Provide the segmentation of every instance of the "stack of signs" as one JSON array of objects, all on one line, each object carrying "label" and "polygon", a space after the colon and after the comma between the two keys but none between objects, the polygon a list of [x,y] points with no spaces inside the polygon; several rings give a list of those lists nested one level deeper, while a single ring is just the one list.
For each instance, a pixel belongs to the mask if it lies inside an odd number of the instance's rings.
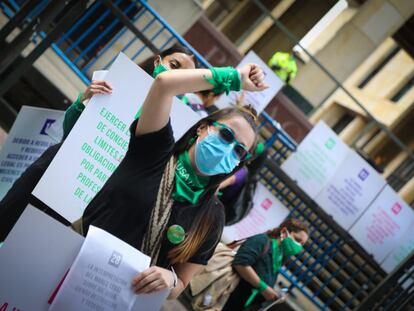
[{"label": "stack of signs", "polygon": [[339,137],[327,126],[323,122],[319,122],[301,143],[295,152],[283,163],[282,168],[321,208],[354,237],[368,253],[372,254],[377,262],[383,265],[385,271],[391,271],[396,265],[413,247],[413,240],[408,232],[410,224],[414,222],[413,211],[386,183],[383,177],[360,156],[341,141]]},{"label": "stack of signs", "polygon": [[[33,195],[71,222],[79,218],[88,204],[108,179],[117,167],[127,151],[130,135],[129,128],[152,83],[153,79],[121,52],[105,75],[106,80],[113,86],[114,90],[111,95],[96,95],[92,98],[47,170],[33,191]],[[199,120],[199,116],[175,97],[171,114],[171,122],[176,140],[182,136],[189,128]]]},{"label": "stack of signs", "polygon": [[244,91],[236,92],[230,92],[229,96],[221,96],[218,101],[215,102],[215,105],[220,108],[228,107],[234,105],[239,101],[243,102],[244,105],[248,104],[253,106],[258,114],[262,112],[274,97],[282,88],[284,86],[284,82],[251,50],[242,60],[236,68],[241,68],[244,64],[254,63],[259,65],[264,72],[265,76],[265,83],[270,87],[262,92],[248,92]]},{"label": "stack of signs", "polygon": [[16,179],[49,147],[58,141],[63,137],[52,137],[48,135],[48,131],[51,126],[62,127],[64,112],[56,110],[33,107],[23,106],[20,111],[9,133],[6,141],[0,152],[0,201],[13,184]]},{"label": "stack of signs", "polygon": [[258,182],[253,200],[253,205],[252,209],[246,217],[239,222],[233,225],[225,227],[223,231],[222,240],[225,243],[229,243],[247,238],[254,235],[266,232],[268,230],[279,226],[288,215],[289,211],[278,199],[274,197],[270,191],[265,186]]}]

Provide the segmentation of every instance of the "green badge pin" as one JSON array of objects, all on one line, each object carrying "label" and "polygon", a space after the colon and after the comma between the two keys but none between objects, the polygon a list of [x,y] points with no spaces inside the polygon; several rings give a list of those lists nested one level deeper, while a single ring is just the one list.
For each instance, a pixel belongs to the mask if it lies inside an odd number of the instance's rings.
[{"label": "green badge pin", "polygon": [[178,225],[173,225],[169,227],[167,231],[167,237],[170,242],[175,245],[180,243],[184,240],[185,236],[185,231],[182,226]]}]

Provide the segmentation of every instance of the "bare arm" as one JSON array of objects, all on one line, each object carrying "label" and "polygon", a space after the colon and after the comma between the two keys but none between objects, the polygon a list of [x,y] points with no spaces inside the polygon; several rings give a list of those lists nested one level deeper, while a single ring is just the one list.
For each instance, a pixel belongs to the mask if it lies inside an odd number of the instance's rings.
[{"label": "bare arm", "polygon": [[[173,97],[179,94],[204,90],[212,89],[214,86],[205,80],[212,78],[212,72],[208,69],[178,69],[161,73],[157,76],[152,85],[142,106],[142,113],[136,129],[136,135],[140,135],[152,132],[157,131],[164,127],[168,122],[171,110]],[[243,89],[251,91],[260,91],[268,87],[263,83],[264,75],[261,69],[257,65],[249,64],[241,68],[239,71]]]},{"label": "bare arm", "polygon": [[142,106],[142,113],[136,129],[136,135],[141,135],[159,130],[165,126],[168,122],[171,110],[173,97],[179,94],[183,94],[189,92],[211,89],[213,86],[204,79],[204,77],[211,78],[211,72],[207,69],[178,69],[161,73],[156,77]]},{"label": "bare arm", "polygon": [[[234,268],[241,277],[255,288],[259,287],[260,278],[252,267],[250,266],[235,265]],[[261,293],[266,300],[274,300],[278,298],[278,296],[276,292],[271,286],[267,286],[267,288],[263,291]]]}]

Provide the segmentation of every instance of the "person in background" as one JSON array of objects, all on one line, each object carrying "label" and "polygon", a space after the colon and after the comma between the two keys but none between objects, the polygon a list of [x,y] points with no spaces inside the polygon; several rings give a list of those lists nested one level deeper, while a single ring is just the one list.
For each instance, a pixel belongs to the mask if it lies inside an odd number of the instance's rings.
[{"label": "person in background", "polygon": [[222,94],[216,94],[209,90],[205,90],[207,91],[202,91],[194,93],[186,93],[181,99],[184,103],[188,105],[194,111],[202,117],[205,117],[217,110],[214,105],[214,104],[219,98]]},{"label": "person in background", "polygon": [[288,85],[292,83],[296,76],[298,70],[296,62],[294,57],[292,54],[284,52],[276,52],[270,59],[268,62],[269,67],[274,71],[276,75]]},{"label": "person in background", "polygon": [[[4,241],[10,231],[26,207],[29,203],[43,210],[51,216],[65,224],[69,224],[66,220],[49,208],[42,202],[36,198],[31,193],[37,184],[60,148],[63,142],[84,110],[91,97],[97,94],[111,94],[112,90],[110,84],[102,80],[93,80],[86,90],[79,94],[76,100],[66,111],[63,124],[63,141],[50,147],[34,162],[25,171],[15,182],[3,199],[0,202],[0,241]],[[155,77],[161,72],[168,70],[179,69],[192,69],[198,66],[194,54],[187,48],[180,45],[174,45],[152,58],[150,64],[148,63],[146,68],[147,72]]]},{"label": "person in background", "polygon": [[229,311],[259,308],[264,301],[272,301],[281,298],[273,288],[276,282],[279,270],[283,264],[284,260],[291,256],[295,256],[301,252],[305,243],[309,239],[307,227],[300,221],[295,219],[288,219],[278,227],[261,234],[250,237],[238,249],[232,264],[234,269],[240,277],[240,281],[238,285],[232,293],[224,306],[223,311]]}]

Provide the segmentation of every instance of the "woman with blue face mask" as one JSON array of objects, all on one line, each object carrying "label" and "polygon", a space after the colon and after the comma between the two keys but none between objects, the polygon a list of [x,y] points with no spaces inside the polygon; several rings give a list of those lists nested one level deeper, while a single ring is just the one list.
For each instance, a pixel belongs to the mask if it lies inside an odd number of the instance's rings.
[{"label": "woman with blue face mask", "polygon": [[201,120],[188,130],[181,139],[175,143],[170,122],[170,115],[173,97],[179,94],[212,89],[216,94],[233,90],[261,91],[266,88],[263,71],[256,64],[247,64],[239,70],[229,67],[224,68],[173,70],[163,71],[157,75],[142,106],[142,112],[139,118],[133,122],[130,128],[131,136],[127,153],[118,167],[100,191],[87,207],[81,219],[72,225],[85,235],[90,225],[94,225],[107,231],[147,254],[151,257],[153,266],[131,280],[133,291],[139,294],[171,288],[170,298],[176,298],[187,285],[195,272],[208,262],[221,236],[224,220],[224,211],[215,194],[221,182],[231,174],[250,157],[256,142],[256,115],[252,108],[228,108],[217,112]]},{"label": "woman with blue face mask", "polygon": [[245,310],[258,310],[262,304],[266,301],[270,302],[280,298],[279,294],[273,288],[276,282],[279,270],[283,264],[284,260],[291,256],[297,256],[302,250],[309,237],[307,228],[301,221],[294,219],[288,219],[278,227],[261,234],[256,235],[249,238],[241,245],[236,254],[232,264],[233,267],[240,277],[240,281],[238,285],[231,294],[222,311]]},{"label": "woman with blue face mask", "polygon": [[[16,182],[0,202],[0,242],[4,240],[26,207],[29,203],[45,211],[53,217],[66,224],[66,220],[45,205],[31,194],[36,185],[60,148],[62,142],[48,148],[34,163],[33,162]],[[159,73],[166,70],[183,69],[194,69],[198,64],[192,52],[186,47],[176,44],[146,61],[143,69],[149,74],[155,76]],[[112,90],[111,86],[104,80],[93,80],[84,92],[80,93],[75,101],[66,111],[63,124],[63,141],[67,136],[82,113],[91,97],[97,94],[110,94]]]}]

